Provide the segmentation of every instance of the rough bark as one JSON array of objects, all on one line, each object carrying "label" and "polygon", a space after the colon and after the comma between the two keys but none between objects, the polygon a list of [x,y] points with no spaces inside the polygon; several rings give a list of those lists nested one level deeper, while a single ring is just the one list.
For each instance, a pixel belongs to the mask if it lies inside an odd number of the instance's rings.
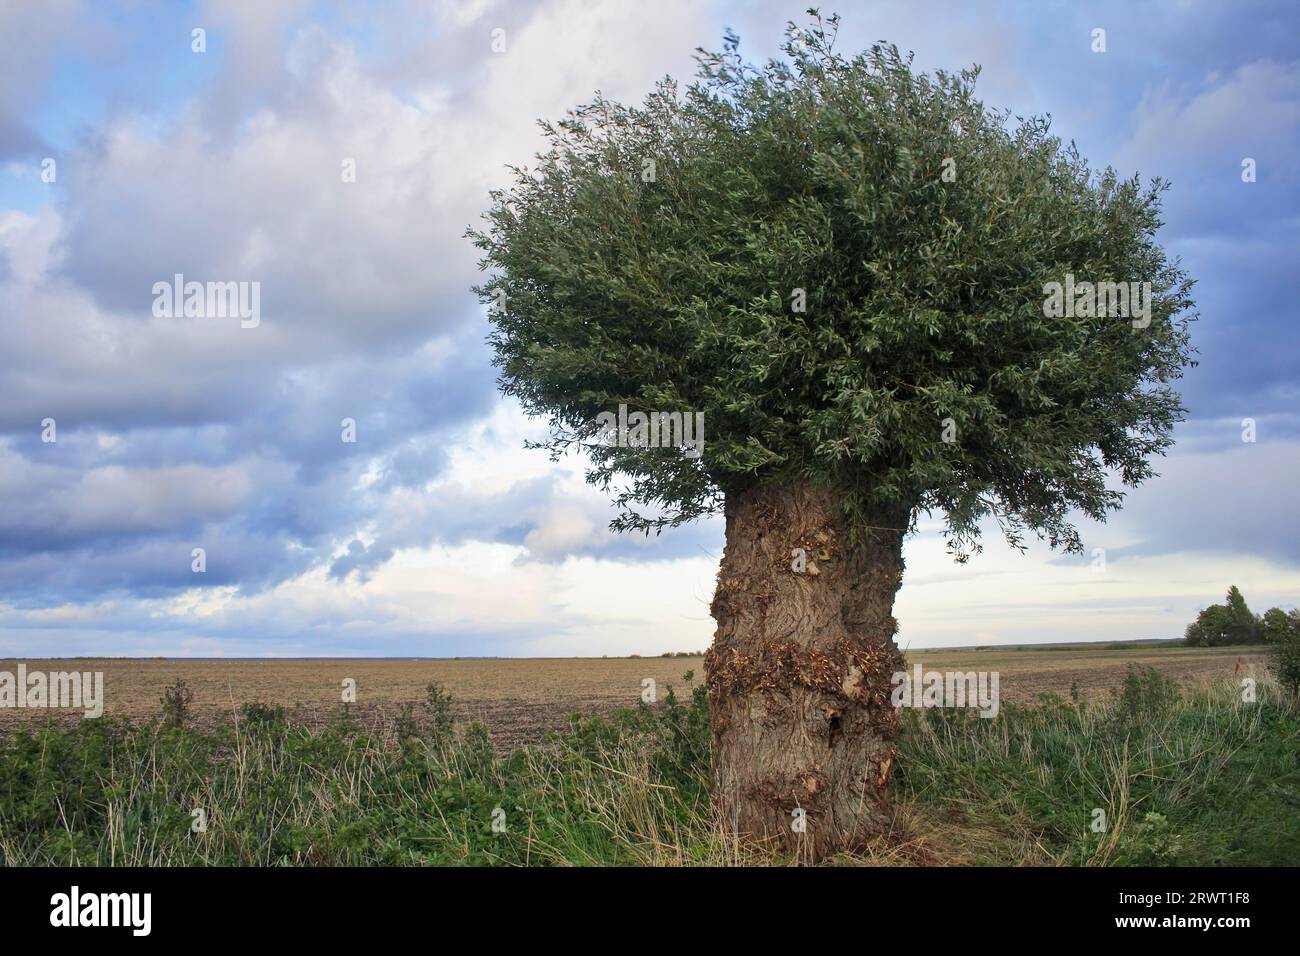
[{"label": "rough bark", "polygon": [[[711,705],[715,807],[726,827],[745,837],[773,840],[807,862],[860,845],[889,825],[889,786],[899,720],[890,702],[891,675],[905,666],[894,641],[893,601],[902,576],[902,541],[911,510],[904,506],[872,517],[866,542],[850,548],[835,493],[807,484],[762,487],[727,497],[726,545],[712,607],[718,630],[706,660]],[[807,564],[800,574],[795,549],[803,549]],[[803,832],[798,831],[798,810],[803,810]]]}]

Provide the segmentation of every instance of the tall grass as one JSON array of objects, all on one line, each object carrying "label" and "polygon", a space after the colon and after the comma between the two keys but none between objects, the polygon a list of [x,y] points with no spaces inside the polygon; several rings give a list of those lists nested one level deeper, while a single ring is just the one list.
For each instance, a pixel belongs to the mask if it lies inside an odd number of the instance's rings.
[{"label": "tall grass", "polygon": [[[279,708],[248,706],[229,729],[205,732],[157,723],[135,726],[106,718],[12,734],[0,744],[0,860],[7,864],[208,865],[725,865],[788,863],[781,855],[741,843],[714,823],[708,808],[708,712],[704,689],[695,687],[686,698],[619,712],[613,719],[573,719],[568,730],[506,755],[495,753],[486,730],[476,724],[453,732],[438,719],[422,731],[406,716],[381,733],[361,729],[345,711],[318,732],[289,725]],[[1259,703],[1246,704],[1227,686],[1185,695],[1153,672],[1134,673],[1116,699],[1092,704],[1049,698],[1033,709],[1005,706],[994,721],[960,711],[907,712],[895,779],[899,806],[895,830],[840,863],[1300,863],[1300,717],[1271,684],[1261,684]],[[445,713],[445,696],[430,694],[431,714]],[[1106,812],[1106,829],[1093,832],[1094,808]]]},{"label": "tall grass", "polygon": [[952,855],[973,862],[1027,862],[1099,865],[1300,864],[1300,721],[1293,701],[1284,700],[1275,684],[1259,683],[1256,702],[1243,701],[1240,687],[1230,681],[1187,693],[1158,671],[1130,669],[1121,691],[1111,700],[1090,705],[1045,694],[1035,708],[1004,706],[998,720],[983,720],[969,711],[933,710],[920,717],[910,711],[900,759],[901,787],[913,803],[943,808],[951,825],[943,833]]}]

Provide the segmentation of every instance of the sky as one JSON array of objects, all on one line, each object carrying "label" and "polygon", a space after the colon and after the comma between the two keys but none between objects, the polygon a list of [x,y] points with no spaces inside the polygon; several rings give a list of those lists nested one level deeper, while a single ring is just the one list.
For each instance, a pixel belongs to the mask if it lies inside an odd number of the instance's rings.
[{"label": "sky", "polygon": [[[598,91],[625,101],[641,99],[663,75],[690,78],[695,47],[717,48],[729,28],[750,60],[775,55],[787,20],[805,21],[807,3],[541,0],[354,4],[301,2],[85,3],[69,0],[6,0],[0,6],[0,656],[593,656],[705,649],[714,631],[708,608],[724,541],[720,518],[646,537],[609,532],[610,503],[583,480],[583,462],[523,448],[546,430],[497,393],[474,249],[463,235],[488,205],[488,194],[543,146],[536,120],[559,117]],[[1160,240],[1196,280],[1198,364],[1181,383],[1189,414],[1156,478],[1134,491],[1107,524],[1083,523],[1085,555],[1010,550],[990,527],[982,554],[959,567],[945,553],[939,516],[922,520],[905,547],[906,573],[895,609],[902,647],[1179,637],[1194,614],[1236,584],[1256,611],[1300,601],[1300,333],[1296,302],[1300,242],[1300,8],[1291,2],[1043,2],[963,4],[841,2],[840,50],[893,41],[926,70],[982,65],[979,96],[1018,115],[1042,114],[1096,166],[1170,180]],[[259,320],[157,315],[154,283],[186,279],[259,282]]]}]

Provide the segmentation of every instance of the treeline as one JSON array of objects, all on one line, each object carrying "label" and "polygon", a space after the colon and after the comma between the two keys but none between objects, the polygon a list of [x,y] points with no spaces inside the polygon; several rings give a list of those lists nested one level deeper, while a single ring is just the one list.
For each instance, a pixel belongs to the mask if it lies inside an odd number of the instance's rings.
[{"label": "treeline", "polygon": [[1185,637],[1188,645],[1205,647],[1263,643],[1279,645],[1289,640],[1300,639],[1300,610],[1294,609],[1288,612],[1277,607],[1271,608],[1261,616],[1251,612],[1240,590],[1234,585],[1229,588],[1224,603],[1212,605],[1202,610],[1194,622],[1186,626]]}]

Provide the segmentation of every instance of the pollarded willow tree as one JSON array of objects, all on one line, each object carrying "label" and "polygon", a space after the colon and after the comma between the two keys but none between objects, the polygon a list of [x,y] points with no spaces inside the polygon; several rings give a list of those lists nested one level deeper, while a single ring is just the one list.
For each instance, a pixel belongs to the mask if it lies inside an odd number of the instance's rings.
[{"label": "pollarded willow tree", "polygon": [[[848,58],[833,50],[837,21],[815,18],[806,29],[790,24],[782,57],[757,67],[741,61],[732,36],[721,53],[698,52],[698,78],[685,90],[668,78],[638,107],[596,98],[556,123],[542,122],[551,147],[493,198],[484,227],[471,231],[489,276],[476,291],[489,306],[502,390],[551,422],[551,452],[580,448],[590,455],[589,478],[621,506],[615,529],[655,531],[722,510],[727,538],[711,610],[718,626],[707,660],[714,752],[714,802],[725,823],[742,834],[779,838],[814,858],[858,844],[885,826],[898,717],[890,701],[891,675],[902,668],[891,607],[903,573],[902,544],[920,514],[942,514],[957,561],[978,550],[980,523],[995,520],[1014,547],[1032,533],[1067,552],[1082,549],[1075,514],[1103,521],[1129,487],[1148,479],[1184,410],[1171,384],[1190,361],[1191,282],[1155,241],[1163,185],[1094,171],[1041,120],[988,110],[973,94],[977,70],[925,75],[887,44]],[[704,448],[649,447],[605,426],[622,404],[635,411],[703,412]],[[1117,295],[1138,282],[1126,312]]]}]

